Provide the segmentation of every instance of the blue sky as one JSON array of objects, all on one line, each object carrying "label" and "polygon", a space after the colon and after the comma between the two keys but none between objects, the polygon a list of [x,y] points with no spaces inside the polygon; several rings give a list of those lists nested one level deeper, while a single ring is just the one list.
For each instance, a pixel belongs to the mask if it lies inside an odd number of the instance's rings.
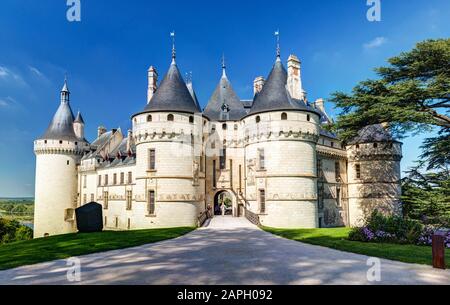
[{"label": "blue sky", "polygon": [[[172,29],[177,33],[177,62],[183,73],[192,71],[196,92],[203,107],[220,79],[220,61],[222,54],[226,56],[229,76],[239,97],[252,98],[252,81],[256,76],[268,74],[274,61],[275,49],[274,31],[279,28],[281,33],[281,48],[284,62],[291,52],[297,54],[303,62],[303,81],[310,100],[322,97],[327,99],[333,91],[349,91],[359,81],[374,76],[373,68],[384,64],[386,59],[411,48],[419,41],[429,38],[450,37],[450,0],[382,0],[382,22],[368,22],[366,0],[238,1],[197,1],[81,0],[81,23],[69,23],[66,18],[66,0],[1,0],[0,5],[0,154],[0,196],[34,196],[34,158],[32,141],[43,133],[59,104],[59,91],[67,71],[72,95],[71,105],[74,111],[81,110],[86,122],[87,139],[93,140],[98,126],[130,128],[130,115],[144,108],[146,101],[146,71],[150,65],[155,65],[162,77],[169,65],[171,44],[169,34]],[[405,139],[403,169],[407,169],[418,156],[422,136]],[[328,113],[337,114],[329,103]]]}]

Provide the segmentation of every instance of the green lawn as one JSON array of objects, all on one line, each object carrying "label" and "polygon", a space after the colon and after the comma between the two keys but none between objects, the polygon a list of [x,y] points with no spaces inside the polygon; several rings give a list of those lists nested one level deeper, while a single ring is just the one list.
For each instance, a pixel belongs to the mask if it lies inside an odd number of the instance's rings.
[{"label": "green lawn", "polygon": [[[322,246],[348,252],[352,252],[369,256],[377,257],[411,263],[432,265],[432,251],[431,247],[411,245],[403,245],[383,243],[369,243],[352,241],[346,240],[351,229],[347,228],[313,229],[278,229],[263,227],[264,230],[273,234],[289,239],[310,244]],[[450,250],[447,250],[445,255],[446,261],[446,266],[450,269]]]},{"label": "green lawn", "polygon": [[70,234],[17,242],[0,246],[0,270],[3,270],[17,267],[27,265],[88,254],[143,245],[169,239],[175,238],[193,231],[196,228],[190,227],[182,227],[180,228],[156,229],[116,232],[110,231],[95,233]]}]

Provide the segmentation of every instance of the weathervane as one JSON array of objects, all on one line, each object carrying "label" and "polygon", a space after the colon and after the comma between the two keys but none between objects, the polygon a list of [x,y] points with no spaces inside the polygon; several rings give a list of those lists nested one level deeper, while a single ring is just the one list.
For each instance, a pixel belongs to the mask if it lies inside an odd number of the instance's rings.
[{"label": "weathervane", "polygon": [[223,53],[222,58],[222,65],[223,77],[226,77],[226,67],[225,60],[225,56]]},{"label": "weathervane", "polygon": [[275,30],[275,34],[277,41],[277,57],[280,57],[280,32],[278,29],[276,32]]},{"label": "weathervane", "polygon": [[172,57],[174,63],[176,56],[175,41],[175,31],[172,31],[170,34],[170,35],[172,39]]}]

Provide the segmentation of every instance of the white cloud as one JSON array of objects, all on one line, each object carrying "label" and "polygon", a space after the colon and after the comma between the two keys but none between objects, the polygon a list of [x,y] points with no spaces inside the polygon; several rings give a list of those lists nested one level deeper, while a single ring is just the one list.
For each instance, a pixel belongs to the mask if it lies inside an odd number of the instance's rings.
[{"label": "white cloud", "polygon": [[0,100],[0,107],[8,107],[14,105],[12,104],[17,104],[16,100],[13,98],[9,96],[7,98],[1,99]]},{"label": "white cloud", "polygon": [[40,70],[35,67],[31,66],[29,66],[29,70],[36,75],[40,77],[45,77],[45,76]]},{"label": "white cloud", "polygon": [[0,77],[5,78],[9,76],[10,74],[9,70],[6,67],[0,66]]},{"label": "white cloud", "polygon": [[365,49],[371,49],[380,47],[388,42],[388,39],[384,37],[376,37],[376,38],[369,42],[363,45]]},{"label": "white cloud", "polygon": [[12,81],[22,86],[28,86],[26,82],[19,74],[14,72],[10,69],[4,66],[0,66],[0,80],[2,79],[5,81]]}]

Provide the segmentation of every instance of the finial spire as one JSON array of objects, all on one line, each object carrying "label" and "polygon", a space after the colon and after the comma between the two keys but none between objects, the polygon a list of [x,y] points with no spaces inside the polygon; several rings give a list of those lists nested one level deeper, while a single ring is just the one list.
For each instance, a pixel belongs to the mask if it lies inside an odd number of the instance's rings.
[{"label": "finial spire", "polygon": [[275,34],[277,41],[277,49],[276,47],[277,60],[280,60],[281,55],[280,48],[280,32],[278,29],[276,32],[275,30]]},{"label": "finial spire", "polygon": [[175,40],[175,31],[172,31],[170,34],[170,35],[172,39],[172,64],[175,64],[176,55]]},{"label": "finial spire", "polygon": [[67,73],[65,73],[64,83],[63,87],[61,91],[68,92],[69,92],[68,85],[68,80]]},{"label": "finial spire", "polygon": [[226,77],[226,65],[225,60],[225,56],[223,53],[222,58],[222,73],[223,71],[222,77]]},{"label": "finial spire", "polygon": [[69,101],[70,92],[68,88],[67,79],[67,74],[66,72],[63,88],[61,89],[60,96],[61,103],[68,103]]}]

